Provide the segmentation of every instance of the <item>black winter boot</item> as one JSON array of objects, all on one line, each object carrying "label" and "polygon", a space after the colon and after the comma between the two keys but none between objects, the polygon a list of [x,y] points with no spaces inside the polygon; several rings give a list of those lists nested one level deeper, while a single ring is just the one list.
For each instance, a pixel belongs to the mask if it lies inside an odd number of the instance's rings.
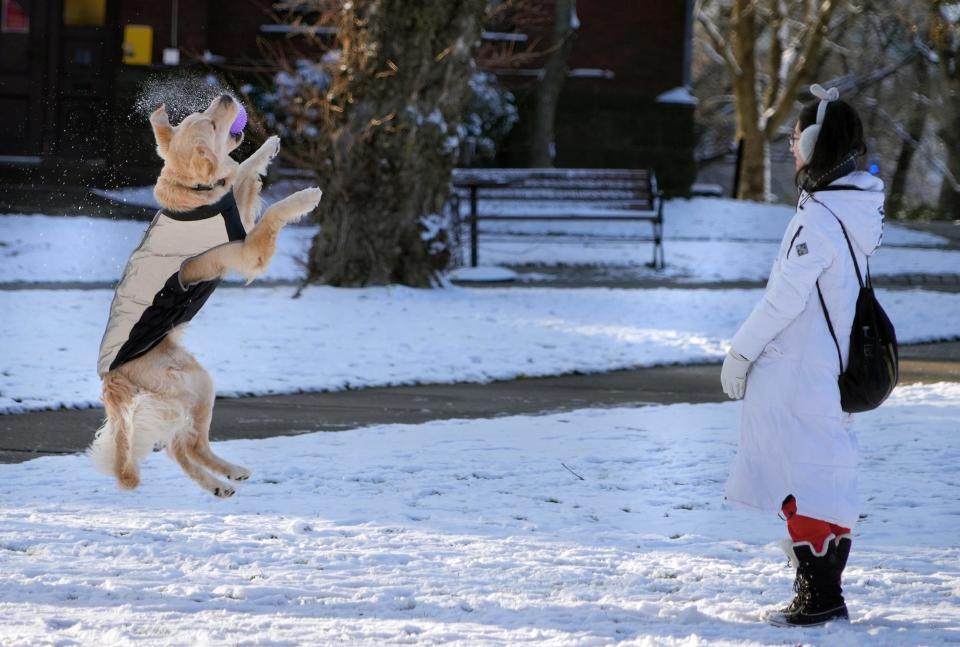
[{"label": "black winter boot", "polygon": [[793,545],[793,551],[797,572],[794,584],[796,598],[785,608],[771,613],[766,616],[767,621],[777,626],[817,626],[833,620],[848,619],[848,612],[842,595],[841,576],[846,564],[851,545],[849,537],[838,540],[829,540],[827,552],[822,556],[815,555],[809,545]]}]

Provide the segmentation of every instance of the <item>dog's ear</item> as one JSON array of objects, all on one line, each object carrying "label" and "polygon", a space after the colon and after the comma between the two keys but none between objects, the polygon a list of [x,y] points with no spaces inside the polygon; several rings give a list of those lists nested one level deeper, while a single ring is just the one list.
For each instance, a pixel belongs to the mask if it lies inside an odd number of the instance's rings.
[{"label": "dog's ear", "polygon": [[165,159],[168,151],[170,142],[173,134],[173,128],[171,127],[167,113],[164,104],[150,115],[150,121],[154,132],[158,153],[161,158]]},{"label": "dog's ear", "polygon": [[212,149],[205,144],[199,143],[194,148],[193,155],[191,159],[191,167],[201,183],[207,183],[213,181],[218,167],[218,160]]}]

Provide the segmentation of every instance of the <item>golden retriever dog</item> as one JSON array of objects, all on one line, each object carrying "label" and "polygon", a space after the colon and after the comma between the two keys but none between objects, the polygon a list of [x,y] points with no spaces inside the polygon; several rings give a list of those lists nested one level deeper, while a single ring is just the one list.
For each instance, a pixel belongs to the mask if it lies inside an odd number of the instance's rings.
[{"label": "golden retriever dog", "polygon": [[235,482],[248,479],[251,471],[221,459],[212,452],[208,437],[215,397],[212,377],[181,344],[181,332],[226,273],[239,273],[249,282],[265,271],[275,251],[277,235],[284,226],[315,209],[322,195],[318,188],[303,189],[268,207],[257,222],[262,206],[260,197],[261,179],[279,149],[279,137],[271,137],[242,164],[230,157],[244,136],[229,132],[240,111],[240,105],[229,94],[216,98],[206,110],[189,115],[173,128],[163,105],[150,117],[158,152],[164,163],[153,193],[161,206],[139,247],[132,254],[115,294],[97,368],[102,378],[106,419],[88,451],[98,468],[116,477],[121,488],[129,490],[139,486],[139,462],[157,446],[165,446],[187,475],[216,497],[230,497],[235,489],[214,474]]}]

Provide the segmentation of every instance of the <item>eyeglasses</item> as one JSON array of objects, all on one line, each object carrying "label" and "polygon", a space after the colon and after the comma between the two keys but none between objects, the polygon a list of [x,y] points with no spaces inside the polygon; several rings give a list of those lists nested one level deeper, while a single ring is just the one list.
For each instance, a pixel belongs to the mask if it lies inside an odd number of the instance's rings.
[{"label": "eyeglasses", "polygon": [[795,147],[800,138],[800,136],[799,135],[795,133],[791,133],[789,140],[791,149]]}]

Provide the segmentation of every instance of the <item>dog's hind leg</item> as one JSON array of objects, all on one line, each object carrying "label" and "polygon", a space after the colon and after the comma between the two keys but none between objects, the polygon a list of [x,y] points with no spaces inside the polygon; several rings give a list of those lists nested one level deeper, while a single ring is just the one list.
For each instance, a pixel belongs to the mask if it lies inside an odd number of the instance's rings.
[{"label": "dog's hind leg", "polygon": [[[113,471],[121,488],[131,490],[137,487],[140,483],[138,466],[133,454],[133,400],[138,389],[127,379],[117,373],[111,373],[104,377],[103,397],[109,430],[112,435],[113,447]],[[108,455],[111,448],[100,446],[95,442],[93,450],[98,453],[102,452]],[[111,438],[105,438],[102,442],[108,443]]]},{"label": "dog's hind leg", "polygon": [[193,439],[186,435],[177,435],[168,447],[168,451],[179,464],[184,472],[204,489],[218,497],[225,498],[232,496],[235,492],[234,488],[212,477],[206,470],[193,460],[190,444]]},{"label": "dog's hind leg", "polygon": [[212,379],[207,371],[198,365],[192,372],[197,385],[196,389],[197,399],[192,411],[194,431],[193,444],[188,445],[187,449],[191,456],[203,465],[213,471],[221,474],[234,481],[242,481],[248,479],[251,474],[250,470],[227,462],[214,454],[209,443],[209,431],[214,406],[215,392]]}]

